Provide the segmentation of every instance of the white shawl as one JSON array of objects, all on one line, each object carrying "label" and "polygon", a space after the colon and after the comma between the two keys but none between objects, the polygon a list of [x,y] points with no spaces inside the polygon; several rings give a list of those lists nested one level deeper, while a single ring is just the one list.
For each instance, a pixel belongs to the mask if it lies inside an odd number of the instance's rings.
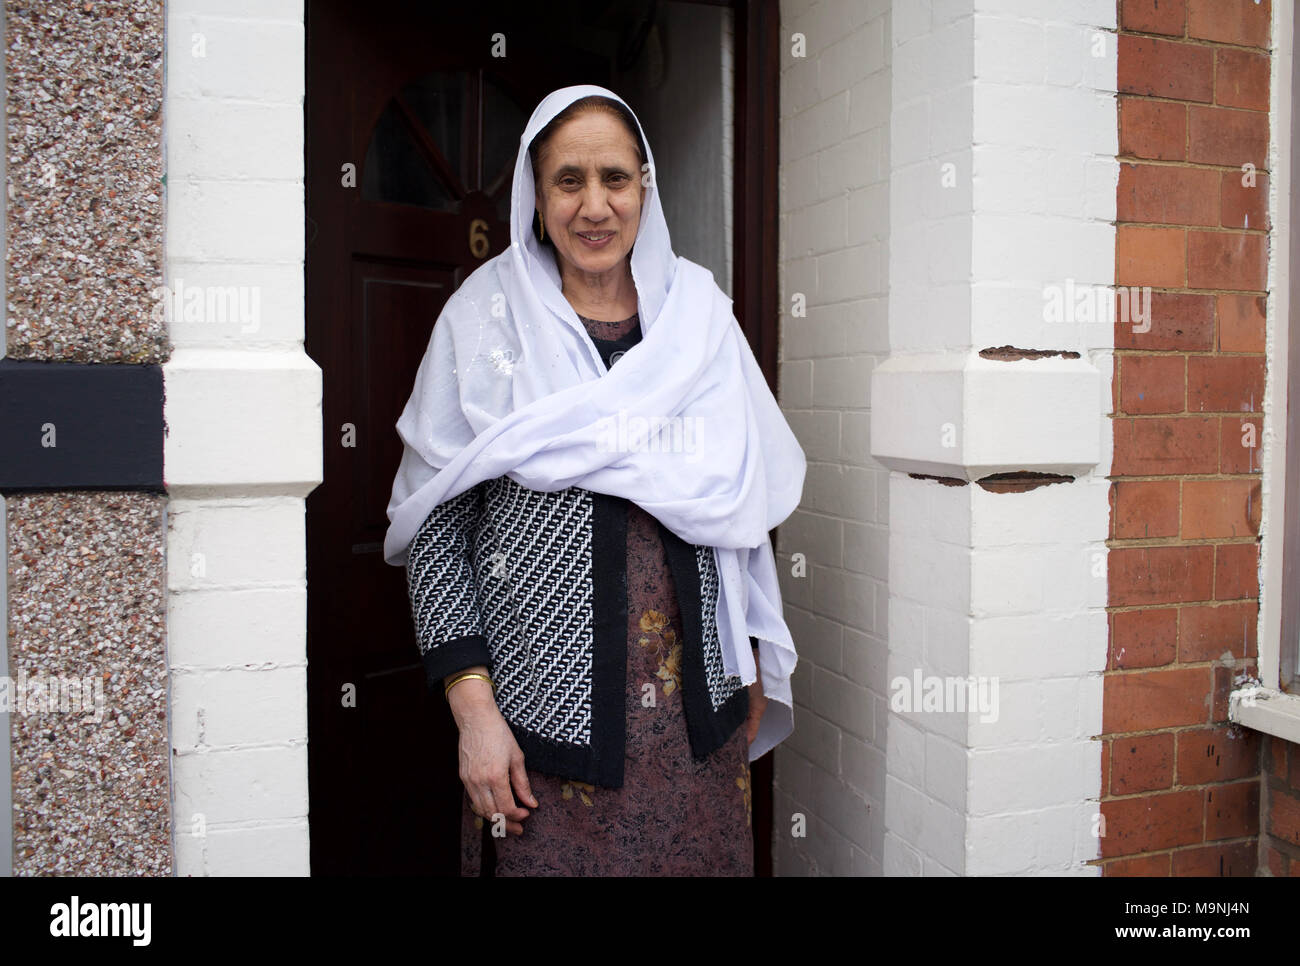
[{"label": "white shawl", "polygon": [[[673,253],[659,197],[653,155],[643,132],[650,172],[631,260],[643,338],[609,370],[563,292],[554,254],[534,239],[535,195],[528,146],[539,130],[572,101],[594,94],[623,101],[602,86],[580,85],[554,91],[540,102],[522,135],[514,173],[509,248],[477,268],[444,305],[418,371],[411,396],[396,426],[405,446],[388,505],[384,559],[390,565],[404,566],[409,543],[433,507],[483,481],[504,475],[533,490],[552,491],[575,486],[632,500],[690,544],[714,547],[720,582],[717,622],[726,672],[751,685],[760,671],[769,703],[749,755],[754,761],[794,730],[790,679],[797,655],[783,616],[776,567],[767,532],[788,518],[800,500],[806,465],[804,454],[785,420],[722,291],[708,269]],[[748,638],[759,640],[758,670]],[[657,439],[646,428],[666,426]]]}]

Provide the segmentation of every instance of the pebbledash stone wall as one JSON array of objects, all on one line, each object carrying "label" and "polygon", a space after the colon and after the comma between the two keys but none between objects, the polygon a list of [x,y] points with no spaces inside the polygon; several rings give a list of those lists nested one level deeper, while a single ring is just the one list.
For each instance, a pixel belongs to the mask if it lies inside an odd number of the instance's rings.
[{"label": "pebbledash stone wall", "polygon": [[[78,679],[90,693],[102,688],[102,709],[86,714],[20,709],[10,715],[14,875],[168,875],[172,872],[164,587],[166,497],[157,494],[101,491],[6,494],[9,676],[17,686],[48,678]],[[162,283],[163,171],[162,136],[164,6],[161,0],[5,1],[7,355],[13,359],[108,364],[161,364],[169,355],[165,321],[153,311],[152,291]]]},{"label": "pebbledash stone wall", "polygon": [[[1265,316],[1269,246],[1269,143],[1271,12],[1269,0],[1121,0],[1118,55],[1120,170],[1117,210],[1117,285],[1153,288],[1150,329],[1121,320],[1115,331],[1113,488],[1109,569],[1110,653],[1105,685],[1101,810],[1106,819],[1101,858],[1105,875],[1241,875],[1298,873],[1295,747],[1228,721],[1228,693],[1247,676],[1256,676],[1263,405],[1265,397]],[[1290,773],[1291,810],[1264,812],[1267,872],[1261,864],[1261,793],[1269,782],[1282,795]],[[1261,760],[1274,777],[1261,780]]]}]

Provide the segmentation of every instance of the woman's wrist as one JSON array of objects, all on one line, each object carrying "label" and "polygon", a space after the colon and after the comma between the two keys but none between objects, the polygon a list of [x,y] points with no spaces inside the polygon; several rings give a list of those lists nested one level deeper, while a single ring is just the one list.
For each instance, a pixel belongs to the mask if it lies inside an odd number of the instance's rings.
[{"label": "woman's wrist", "polygon": [[449,706],[459,727],[463,719],[474,717],[489,709],[497,710],[492,684],[483,678],[490,677],[487,666],[476,666],[462,669],[444,678],[444,686],[468,674],[481,675],[483,677],[469,677],[459,681],[445,693]]}]

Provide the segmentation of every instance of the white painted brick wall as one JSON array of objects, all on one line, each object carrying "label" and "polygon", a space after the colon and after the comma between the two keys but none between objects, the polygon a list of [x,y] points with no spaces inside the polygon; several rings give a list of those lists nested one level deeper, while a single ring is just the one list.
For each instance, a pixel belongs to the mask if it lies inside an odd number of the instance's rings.
[{"label": "white painted brick wall", "polygon": [[[997,718],[985,722],[977,711],[891,712],[886,729],[887,766],[884,857],[885,874],[1096,874],[1085,862],[1099,853],[1091,831],[1100,775],[1101,679],[1107,648],[1105,545],[1109,519],[1106,455],[1083,479],[1019,494],[991,494],[976,485],[951,487],[894,472],[889,483],[888,675],[981,676],[997,684]],[[997,345],[1079,351],[1103,376],[1099,412],[1109,411],[1111,325],[1044,323],[1042,311],[1045,285],[1113,283],[1116,148],[1114,4],[993,0],[922,0],[894,5],[890,204],[889,323],[891,354],[966,353]],[[995,398],[966,395],[950,410],[964,444],[973,406],[997,406]],[[1109,424],[1104,420],[1099,452],[1110,452]],[[952,164],[953,186],[940,187],[944,164]],[[1050,424],[1038,449],[1050,450]]]},{"label": "white painted brick wall", "polygon": [[[886,297],[889,249],[889,3],[860,0],[782,0],[780,207],[782,334],[779,400],[809,459],[802,507],[779,529],[778,558],[787,565],[782,579],[786,614],[801,657],[793,681],[796,733],[776,750],[774,867],[777,875],[879,875],[882,871],[885,798],[885,622],[889,553],[887,473],[869,454],[870,371],[888,349]],[[793,552],[806,556],[807,577],[791,577],[788,565]],[[807,298],[806,318],[790,315],[796,292]],[[796,33],[806,39],[806,57],[791,56]],[[806,817],[806,836],[792,835],[794,815]]]},{"label": "white painted brick wall", "polygon": [[303,130],[304,40],[302,0],[176,0],[168,3],[164,131],[167,161],[166,274],[171,287],[246,286],[259,295],[257,323],[171,320],[170,332],[175,350],[164,370],[167,395],[166,477],[168,488],[168,641],[176,875],[306,875],[309,871],[306,674],[305,495],[320,480],[320,371],[303,353]]}]

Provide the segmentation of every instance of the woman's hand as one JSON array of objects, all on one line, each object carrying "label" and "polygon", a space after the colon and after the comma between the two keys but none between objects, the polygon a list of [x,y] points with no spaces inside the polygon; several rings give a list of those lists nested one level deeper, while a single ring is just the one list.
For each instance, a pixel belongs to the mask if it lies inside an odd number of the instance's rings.
[{"label": "woman's hand", "polygon": [[758,732],[761,719],[768,702],[763,689],[761,671],[754,683],[749,686],[749,713],[746,721],[747,737],[748,743],[752,744]]},{"label": "woman's hand", "polygon": [[469,796],[474,812],[490,823],[498,813],[505,817],[507,833],[523,835],[522,822],[531,812],[517,804],[512,789],[521,801],[535,808],[539,804],[531,792],[524,763],[524,756],[496,703],[489,683],[479,679],[469,679],[452,688],[447,697],[459,730],[459,775]]}]

